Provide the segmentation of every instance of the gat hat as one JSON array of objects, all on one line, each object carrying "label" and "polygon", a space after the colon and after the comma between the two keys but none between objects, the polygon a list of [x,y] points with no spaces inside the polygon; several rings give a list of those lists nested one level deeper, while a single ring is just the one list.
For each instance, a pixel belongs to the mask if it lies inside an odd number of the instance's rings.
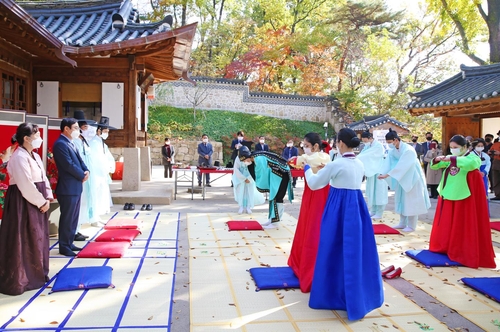
[{"label": "gat hat", "polygon": [[238,151],[238,156],[241,161],[242,161],[248,158],[252,157],[251,153],[248,147],[246,146],[241,146]]},{"label": "gat hat", "polygon": [[100,123],[93,124],[93,126],[101,127],[106,129],[106,128],[111,130],[118,129],[109,125],[109,117],[103,116],[102,116],[99,122]]},{"label": "gat hat", "polygon": [[74,113],[74,117],[78,122],[79,126],[86,125],[84,124],[90,125],[94,124],[97,122],[93,120],[89,120],[85,119],[85,114],[83,110],[75,110]]}]

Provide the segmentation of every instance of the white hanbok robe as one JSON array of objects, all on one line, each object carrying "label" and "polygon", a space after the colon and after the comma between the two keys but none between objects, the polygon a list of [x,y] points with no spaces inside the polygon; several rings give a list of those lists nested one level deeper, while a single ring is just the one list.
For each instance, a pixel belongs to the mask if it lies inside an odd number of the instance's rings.
[{"label": "white hanbok robe", "polygon": [[83,183],[80,205],[80,211],[78,225],[80,226],[86,223],[93,223],[99,220],[98,216],[95,214],[96,198],[96,194],[94,182],[96,171],[96,161],[92,157],[92,151],[90,147],[90,144],[87,140],[88,145],[83,142],[82,139],[78,138],[73,140],[74,145],[88,169],[89,169],[89,179]]},{"label": "white hanbok robe", "polygon": [[[253,206],[263,204],[265,201],[264,195],[257,190],[255,182],[250,173],[246,165],[237,158],[235,158],[232,177],[234,197],[239,207],[253,209]],[[249,180],[250,182],[246,184],[245,180]]]},{"label": "white hanbok robe", "polygon": [[381,143],[375,140],[371,144],[369,143],[365,144],[364,149],[359,153],[357,157],[363,164],[365,169],[366,183],[366,188],[367,204],[370,210],[372,211],[373,206],[385,206],[388,202],[388,186],[386,181],[378,179],[377,176],[380,175],[384,165],[385,150]]},{"label": "white hanbok robe", "polygon": [[386,179],[390,186],[395,192],[395,212],[404,216],[415,216],[426,213],[431,206],[424,173],[416,154],[415,150],[409,144],[400,143],[399,149],[394,148],[390,149],[388,154],[382,174],[387,174],[390,176]]},{"label": "white hanbok robe", "polygon": [[100,136],[95,136],[90,142],[90,146],[96,166],[96,175],[93,186],[95,185],[94,191],[96,194],[96,206],[95,210],[97,215],[102,215],[110,212],[110,208],[113,204],[112,202],[109,184],[111,183],[111,179],[110,174],[115,172],[115,161],[108,148]]}]

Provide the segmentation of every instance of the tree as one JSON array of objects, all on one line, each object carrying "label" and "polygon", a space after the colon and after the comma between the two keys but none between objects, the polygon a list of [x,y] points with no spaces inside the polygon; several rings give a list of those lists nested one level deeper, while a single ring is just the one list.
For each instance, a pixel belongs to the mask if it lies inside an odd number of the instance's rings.
[{"label": "tree", "polygon": [[[196,121],[196,108],[207,98],[211,95],[209,90],[210,86],[209,84],[205,84],[198,81],[194,90],[187,87],[183,88],[186,99],[192,104],[192,106],[194,121]],[[205,111],[201,111],[205,119],[206,119]]]},{"label": "tree", "polygon": [[[440,14],[442,23],[458,30],[460,38],[460,48],[471,60],[480,65],[484,65],[488,63],[496,63],[500,62],[500,0],[487,0],[487,10],[484,9],[483,4],[486,1],[478,0],[427,0],[430,6],[430,9]],[[484,59],[479,56],[476,48],[477,44],[487,40],[489,47],[489,59]]]}]

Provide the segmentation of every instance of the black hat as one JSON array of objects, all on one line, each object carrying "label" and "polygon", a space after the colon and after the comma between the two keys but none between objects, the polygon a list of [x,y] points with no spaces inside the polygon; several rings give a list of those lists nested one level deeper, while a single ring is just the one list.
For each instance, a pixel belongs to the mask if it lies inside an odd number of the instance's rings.
[{"label": "black hat", "polygon": [[373,137],[372,133],[371,133],[368,131],[364,131],[361,135],[362,138],[371,138]]},{"label": "black hat", "polygon": [[93,126],[101,127],[105,129],[107,128],[108,129],[113,130],[118,128],[113,127],[109,125],[109,117],[103,116],[102,116],[99,122],[100,123],[93,124]]},{"label": "black hat", "polygon": [[94,124],[97,122],[93,120],[89,120],[85,119],[85,115],[84,111],[80,110],[75,110],[74,113],[74,117],[78,122],[79,126],[86,125],[84,124],[90,125]]},{"label": "black hat", "polygon": [[251,153],[248,147],[244,146],[241,146],[238,151],[238,156],[241,161],[246,160],[244,159],[250,158],[252,157]]}]

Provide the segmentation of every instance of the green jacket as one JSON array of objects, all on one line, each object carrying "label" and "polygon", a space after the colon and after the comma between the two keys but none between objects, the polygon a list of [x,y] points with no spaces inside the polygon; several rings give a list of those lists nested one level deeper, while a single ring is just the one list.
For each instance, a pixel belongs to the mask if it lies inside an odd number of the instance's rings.
[{"label": "green jacket", "polygon": [[448,162],[441,161],[435,164],[433,159],[430,166],[432,170],[436,170],[442,168],[446,169],[443,173],[438,190],[439,194],[445,199],[450,200],[463,200],[471,195],[467,181],[467,176],[468,172],[479,169],[481,165],[481,160],[475,153],[471,153],[464,156],[451,156],[452,161]]}]

